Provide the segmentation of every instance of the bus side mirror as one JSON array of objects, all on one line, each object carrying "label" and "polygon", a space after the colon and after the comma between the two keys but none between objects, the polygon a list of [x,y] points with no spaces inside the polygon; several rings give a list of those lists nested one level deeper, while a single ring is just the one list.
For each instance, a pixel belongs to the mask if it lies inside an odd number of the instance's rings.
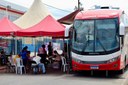
[{"label": "bus side mirror", "polygon": [[120,24],[119,31],[119,35],[125,35],[125,28],[124,23],[121,22]]}]

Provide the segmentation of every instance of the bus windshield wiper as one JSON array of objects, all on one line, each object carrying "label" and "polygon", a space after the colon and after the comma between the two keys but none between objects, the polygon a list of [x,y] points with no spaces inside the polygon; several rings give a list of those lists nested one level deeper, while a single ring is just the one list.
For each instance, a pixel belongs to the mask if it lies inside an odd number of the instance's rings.
[{"label": "bus windshield wiper", "polygon": [[95,38],[99,41],[99,43],[105,52],[106,52],[106,49],[105,48],[98,37]]}]

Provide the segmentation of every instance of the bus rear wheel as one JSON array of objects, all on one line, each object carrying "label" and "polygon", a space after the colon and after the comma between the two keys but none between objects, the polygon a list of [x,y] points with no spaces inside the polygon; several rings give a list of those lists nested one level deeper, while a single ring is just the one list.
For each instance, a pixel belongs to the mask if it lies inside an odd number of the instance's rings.
[{"label": "bus rear wheel", "polygon": [[123,74],[125,72],[126,62],[126,58],[125,56],[124,64],[124,68],[123,68],[118,72],[121,74]]},{"label": "bus rear wheel", "polygon": [[119,69],[119,74],[123,74],[125,70],[125,68],[124,68],[120,70]]}]

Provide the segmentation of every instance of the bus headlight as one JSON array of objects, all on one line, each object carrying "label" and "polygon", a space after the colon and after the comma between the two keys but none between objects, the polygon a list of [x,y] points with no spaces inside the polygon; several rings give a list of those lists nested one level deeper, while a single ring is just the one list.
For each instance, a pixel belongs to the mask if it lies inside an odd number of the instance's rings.
[{"label": "bus headlight", "polygon": [[114,58],[113,58],[107,61],[107,63],[111,63],[116,61],[120,58],[118,57]]},{"label": "bus headlight", "polygon": [[83,62],[81,60],[74,58],[72,58],[75,62],[80,63],[82,64]]}]

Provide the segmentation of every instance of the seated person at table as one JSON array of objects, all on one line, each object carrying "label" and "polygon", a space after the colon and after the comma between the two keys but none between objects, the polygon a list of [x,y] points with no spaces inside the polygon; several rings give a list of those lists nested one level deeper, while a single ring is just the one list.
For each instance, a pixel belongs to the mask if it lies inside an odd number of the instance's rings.
[{"label": "seated person at table", "polygon": [[4,49],[2,49],[0,53],[0,62],[2,65],[6,64],[6,58]]},{"label": "seated person at table", "polygon": [[61,57],[55,49],[54,53],[54,57],[53,64],[53,68],[61,68]]},{"label": "seated person at table", "polygon": [[[47,72],[46,71],[44,63],[39,62],[41,61],[41,57],[37,56],[33,58],[33,61],[35,61],[39,68],[40,69],[41,69],[43,74]],[[34,72],[37,73],[38,69],[37,70],[35,67]]]},{"label": "seated person at table", "polygon": [[33,58],[33,57],[30,56],[31,52],[29,51],[28,50],[26,55],[28,59],[27,62],[26,68],[28,72],[31,70],[31,66],[32,62],[31,62]]},{"label": "seated person at table", "polygon": [[13,59],[15,66],[16,64],[16,59],[21,57],[19,53],[18,55],[16,55]]}]

